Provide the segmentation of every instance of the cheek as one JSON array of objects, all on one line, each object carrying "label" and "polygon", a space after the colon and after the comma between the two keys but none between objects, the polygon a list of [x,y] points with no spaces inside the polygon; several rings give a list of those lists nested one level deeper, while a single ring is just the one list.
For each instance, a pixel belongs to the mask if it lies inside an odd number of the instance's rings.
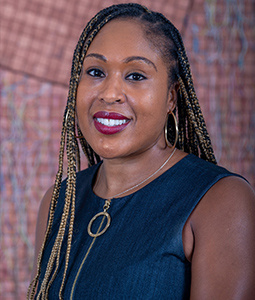
[{"label": "cheek", "polygon": [[155,99],[155,98],[152,99],[147,99],[146,103],[147,104],[142,106],[144,107],[139,107],[139,112],[137,109],[137,116],[136,131],[138,136],[143,135],[145,134],[148,138],[149,139],[157,137],[163,132],[165,124],[166,116],[167,114],[165,105],[159,105]]},{"label": "cheek", "polygon": [[140,107],[140,113],[141,111],[140,120],[142,125],[143,123],[144,129],[151,131],[151,133],[158,134],[164,129],[165,124],[168,111],[168,100],[167,93],[164,85],[162,90],[161,87],[162,86],[158,86],[153,89],[152,89],[150,93],[147,94],[147,98],[145,99]]},{"label": "cheek", "polygon": [[79,86],[77,90],[76,103],[76,111],[78,118],[79,124],[83,120],[86,115],[86,120],[90,109],[90,108],[92,104],[93,94],[86,89],[87,88],[83,86]]},{"label": "cheek", "polygon": [[168,108],[168,99],[167,94],[164,89],[160,87],[162,86],[156,86],[147,92],[145,98],[143,95],[143,99],[140,104],[140,111],[143,112],[144,116],[149,116],[150,118],[157,119],[162,119],[166,114],[167,116]]},{"label": "cheek", "polygon": [[89,113],[88,115],[89,108],[88,103],[82,99],[77,96],[76,107],[77,122],[85,138],[86,139],[87,139],[88,129],[90,125],[89,120]]}]

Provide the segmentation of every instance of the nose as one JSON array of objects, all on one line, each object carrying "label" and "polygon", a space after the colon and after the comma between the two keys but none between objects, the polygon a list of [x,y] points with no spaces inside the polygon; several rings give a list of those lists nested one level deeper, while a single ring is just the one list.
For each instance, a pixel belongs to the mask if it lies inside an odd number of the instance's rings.
[{"label": "nose", "polygon": [[121,77],[116,75],[114,76],[108,77],[104,82],[101,92],[99,96],[100,100],[101,100],[109,104],[117,103],[121,103],[125,102],[126,96],[124,92]]}]

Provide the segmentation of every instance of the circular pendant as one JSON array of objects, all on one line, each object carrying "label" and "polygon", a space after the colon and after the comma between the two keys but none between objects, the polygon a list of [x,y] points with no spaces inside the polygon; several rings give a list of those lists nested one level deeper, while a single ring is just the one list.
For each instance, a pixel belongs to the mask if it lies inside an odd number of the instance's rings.
[{"label": "circular pendant", "polygon": [[[103,234],[108,228],[110,226],[111,218],[109,214],[110,213],[105,212],[101,212],[97,214],[96,214],[90,221],[87,228],[88,232],[89,235],[93,237],[97,237]],[[91,228],[94,221],[100,216],[104,216],[103,220],[102,220],[97,233],[95,233],[95,234],[91,232]],[[104,228],[100,231],[102,225],[105,217],[107,217],[107,223]]]}]

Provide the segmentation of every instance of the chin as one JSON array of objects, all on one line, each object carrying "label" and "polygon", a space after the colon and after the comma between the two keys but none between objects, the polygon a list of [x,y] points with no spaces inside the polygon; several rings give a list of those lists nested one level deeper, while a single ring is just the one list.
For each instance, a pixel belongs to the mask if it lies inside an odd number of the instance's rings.
[{"label": "chin", "polygon": [[92,146],[92,148],[96,154],[97,154],[103,159],[111,159],[116,157],[117,154],[117,157],[119,153],[118,152],[120,151],[116,151],[116,147],[115,149],[108,147],[103,147],[105,148],[99,147],[98,148],[98,144],[97,146],[93,148]]},{"label": "chin", "polygon": [[95,152],[103,159],[116,159],[128,157],[130,154],[128,150],[121,149],[118,147],[103,149],[97,147],[96,151]]},{"label": "chin", "polygon": [[112,151],[100,151],[98,152],[100,153],[96,152],[102,159],[113,159],[122,157],[124,155],[122,155],[118,153],[116,153]]}]

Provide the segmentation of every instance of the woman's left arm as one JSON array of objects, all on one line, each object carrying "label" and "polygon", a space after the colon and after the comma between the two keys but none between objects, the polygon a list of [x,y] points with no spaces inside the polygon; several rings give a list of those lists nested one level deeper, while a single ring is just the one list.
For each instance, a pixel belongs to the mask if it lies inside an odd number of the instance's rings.
[{"label": "woman's left arm", "polygon": [[240,178],[231,176],[223,179],[218,182],[208,191],[199,204],[191,218],[190,223],[194,237],[194,249],[192,259],[191,300],[250,300],[255,300],[255,194],[247,182]]}]

